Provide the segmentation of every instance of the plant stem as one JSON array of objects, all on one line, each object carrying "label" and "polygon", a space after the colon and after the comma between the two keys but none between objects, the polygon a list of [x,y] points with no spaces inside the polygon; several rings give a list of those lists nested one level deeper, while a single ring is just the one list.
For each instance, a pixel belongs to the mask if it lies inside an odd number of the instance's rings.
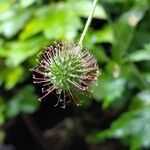
[{"label": "plant stem", "polygon": [[82,43],[88,29],[92,19],[94,12],[94,11],[96,7],[97,0],[94,0],[93,3],[93,5],[90,13],[87,21],[84,28],[83,33],[82,33],[78,44],[82,47]]}]

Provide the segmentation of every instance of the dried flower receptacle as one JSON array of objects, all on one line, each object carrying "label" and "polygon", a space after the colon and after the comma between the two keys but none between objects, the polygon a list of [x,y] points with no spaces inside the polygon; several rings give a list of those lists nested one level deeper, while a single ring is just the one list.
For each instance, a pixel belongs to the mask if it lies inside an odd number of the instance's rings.
[{"label": "dried flower receptacle", "polygon": [[66,95],[70,95],[77,105],[79,105],[78,104],[74,98],[73,90],[74,91],[78,91],[83,93],[86,92],[90,92],[90,87],[93,82],[94,84],[99,75],[99,68],[98,68],[96,59],[87,51],[83,50],[79,45],[72,44],[65,42],[59,42],[61,43],[56,43],[48,47],[44,48],[42,52],[39,54],[38,61],[37,59],[38,65],[34,68],[32,69],[33,73],[33,82],[36,84],[41,84],[43,96],[39,99],[40,101],[44,98],[50,93],[54,91],[58,94],[58,101],[56,105],[54,106],[57,106],[61,101],[62,103],[62,107],[65,108],[65,107],[68,102],[66,102]]}]

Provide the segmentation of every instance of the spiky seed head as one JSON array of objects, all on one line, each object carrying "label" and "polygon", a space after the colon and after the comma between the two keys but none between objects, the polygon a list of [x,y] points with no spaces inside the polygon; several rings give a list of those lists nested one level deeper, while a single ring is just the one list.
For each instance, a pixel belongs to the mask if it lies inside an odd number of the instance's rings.
[{"label": "spiky seed head", "polygon": [[[77,45],[65,42],[62,42],[58,43],[54,43],[54,44],[43,49],[43,50],[39,55],[37,60],[38,64],[35,68],[32,69],[33,73],[33,82],[36,84],[41,84],[42,86],[42,91],[43,95],[39,100],[43,99],[45,97],[50,93],[55,90],[56,92],[59,96],[58,101],[56,105],[58,105],[60,101],[61,102],[63,103],[62,107],[65,108],[66,104],[67,103],[65,98],[67,92],[74,100],[73,95],[73,91],[87,92],[91,92],[90,89],[91,84],[96,82],[98,78],[99,74],[99,70],[96,59],[87,51],[82,49],[79,45]],[[62,94],[64,98],[59,98],[61,97]]]}]

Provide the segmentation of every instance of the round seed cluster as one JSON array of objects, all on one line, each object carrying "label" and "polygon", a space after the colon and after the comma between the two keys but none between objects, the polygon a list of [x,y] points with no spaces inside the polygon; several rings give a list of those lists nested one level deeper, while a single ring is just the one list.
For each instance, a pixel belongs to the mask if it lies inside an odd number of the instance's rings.
[{"label": "round seed cluster", "polygon": [[[33,82],[36,84],[41,84],[42,86],[42,90],[43,96],[39,99],[40,101],[50,93],[54,90],[58,95],[58,101],[56,105],[54,106],[57,106],[61,101],[63,109],[69,101],[66,102],[66,96],[68,95],[72,97],[73,100],[74,98],[74,91],[86,92],[90,92],[90,88],[91,84],[96,82],[97,81],[99,74],[99,69],[96,60],[88,51],[84,50],[78,45],[72,44],[65,42],[62,42],[58,43],[54,43],[54,44],[43,49],[43,50],[39,55],[37,60],[38,64],[35,68],[32,69],[33,73]],[[75,100],[73,101],[78,105]]]}]

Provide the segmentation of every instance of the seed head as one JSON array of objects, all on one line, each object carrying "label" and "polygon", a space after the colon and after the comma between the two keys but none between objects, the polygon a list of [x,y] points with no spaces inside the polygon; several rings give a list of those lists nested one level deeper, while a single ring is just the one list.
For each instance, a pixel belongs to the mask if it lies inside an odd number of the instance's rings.
[{"label": "seed head", "polygon": [[77,105],[79,105],[78,104],[74,98],[73,93],[74,91],[78,91],[82,93],[87,92],[91,92],[90,89],[91,84],[96,82],[98,78],[99,74],[99,69],[96,60],[88,51],[84,50],[78,45],[72,44],[65,42],[59,42],[61,43],[56,43],[43,49],[41,53],[39,55],[37,60],[38,64],[35,68],[32,69],[33,73],[33,83],[42,85],[42,90],[43,96],[39,99],[40,101],[53,91],[55,91],[58,95],[58,101],[56,105],[54,106],[57,106],[61,101],[63,109],[69,101],[66,102],[66,98],[67,94],[72,97],[72,98]]}]

